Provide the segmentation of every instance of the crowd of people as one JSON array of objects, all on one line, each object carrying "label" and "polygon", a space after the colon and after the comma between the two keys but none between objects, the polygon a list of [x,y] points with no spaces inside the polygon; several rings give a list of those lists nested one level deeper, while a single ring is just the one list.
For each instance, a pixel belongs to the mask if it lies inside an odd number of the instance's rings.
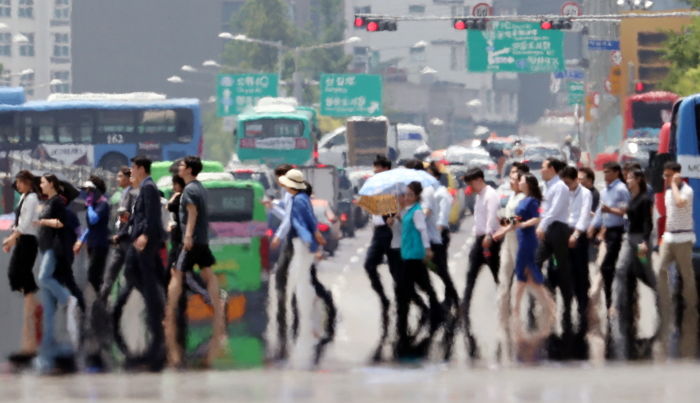
[{"label": "crowd of people", "polygon": [[[466,285],[461,303],[447,267],[447,252],[450,242],[446,219],[452,201],[444,186],[423,188],[419,182],[411,183],[398,197],[402,208],[400,214],[372,217],[374,231],[364,266],[372,287],[379,297],[383,324],[387,326],[390,302],[383,289],[377,268],[385,258],[395,285],[397,342],[394,351],[398,358],[417,354],[415,336],[429,319],[431,333],[442,324],[446,334],[453,336],[455,323],[461,323],[470,344],[470,355],[478,354],[470,320],[471,301],[477,277],[483,265],[488,267],[497,286],[496,297],[500,326],[499,351],[512,359],[523,359],[555,346],[556,356],[563,358],[584,358],[588,356],[586,340],[590,333],[604,338],[607,358],[635,359],[645,354],[637,344],[636,322],[638,317],[637,280],[642,281],[657,294],[660,323],[653,339],[655,356],[666,357],[673,314],[669,285],[669,267],[675,262],[681,281],[683,304],[680,351],[683,357],[695,356],[697,340],[697,293],[692,262],[692,250],[695,240],[692,211],[693,190],[681,180],[679,163],[671,162],[664,165],[666,226],[652,267],[653,199],[640,165],[609,163],[604,168],[605,187],[600,193],[595,187],[595,173],[589,168],[578,169],[554,158],[547,158],[541,168],[542,185],[525,164],[514,162],[508,178],[512,194],[502,210],[498,193],[485,182],[483,172],[478,168],[468,170],[463,179],[475,194],[473,241],[466,269]],[[444,282],[444,299],[438,298],[430,282],[429,269]],[[422,313],[413,333],[409,330],[409,306],[413,302]],[[597,318],[596,310],[601,287],[607,308],[605,321]],[[391,169],[391,163],[380,155],[374,163],[375,173]],[[422,170],[427,166],[422,161],[410,161],[405,167]],[[432,162],[426,169],[440,180],[440,169]],[[532,306],[534,302],[541,305],[542,316],[536,319]],[[555,298],[557,289],[561,295],[562,311],[558,313]],[[598,262],[599,272],[589,273],[592,262]],[[424,292],[429,304],[417,293],[417,288]],[[555,331],[559,315],[561,319],[559,335]],[[447,359],[451,346],[445,345]],[[577,313],[571,311],[575,300]],[[529,301],[528,311],[521,309]]]},{"label": "crowd of people", "polygon": [[[125,366],[132,369],[161,370],[166,364],[176,367],[182,365],[183,338],[176,323],[178,310],[184,301],[181,297],[184,283],[196,292],[200,292],[214,309],[213,335],[205,362],[209,364],[219,354],[224,343],[224,319],[217,280],[210,268],[216,263],[208,244],[207,193],[196,177],[202,169],[202,161],[196,156],[185,157],[179,164],[177,174],[173,176],[173,196],[166,204],[150,175],[151,160],[140,156],[132,159],[131,167],[123,167],[116,176],[121,192],[114,235],[110,231],[110,206],[106,196],[106,185],[102,178],[93,175],[80,187],[81,191],[50,173],[37,177],[27,170],[16,174],[15,187],[20,196],[11,233],[3,242],[3,251],[12,253],[8,270],[11,288],[24,294],[24,315],[21,350],[10,358],[17,366],[32,363],[42,373],[73,370],[83,362],[87,370],[104,370],[108,367],[111,344],[116,343],[126,355]],[[138,290],[144,300],[149,336],[147,349],[142,353],[130,352],[118,327],[122,310],[132,290]],[[77,286],[73,269],[74,260],[84,247],[88,248],[87,285],[82,289]],[[80,232],[80,222],[70,203],[81,193],[85,203],[85,229]],[[162,262],[169,231],[171,246],[167,266]],[[36,257],[40,255],[40,268],[36,282],[32,271]],[[116,293],[113,288],[123,269],[124,283]],[[67,341],[57,336],[63,328],[69,336]],[[56,326],[56,318],[65,318],[64,326]],[[199,276],[192,278],[194,265],[199,267]],[[164,217],[165,205],[172,214]],[[115,294],[116,298],[110,305],[109,298]]]},{"label": "crowd of people", "polygon": [[[378,267],[386,261],[393,281],[396,313],[394,356],[407,359],[425,353],[426,343],[441,327],[444,331],[445,359],[449,359],[457,327],[461,324],[470,343],[470,354],[476,355],[470,312],[474,287],[481,268],[487,265],[495,283],[502,355],[524,359],[523,345],[533,354],[554,337],[558,314],[554,296],[558,288],[562,301],[560,340],[582,338],[591,333],[607,334],[606,345],[609,357],[636,358],[637,279],[657,292],[660,323],[655,339],[657,354],[666,356],[673,322],[669,269],[674,262],[681,280],[683,302],[680,353],[691,358],[697,351],[697,293],[691,255],[695,239],[692,211],[694,191],[681,180],[681,165],[671,161],[664,166],[666,223],[656,256],[652,217],[653,199],[640,166],[606,163],[604,171],[605,186],[600,195],[595,186],[595,173],[587,168],[578,169],[551,157],[542,163],[542,185],[525,164],[514,163],[508,178],[512,193],[503,209],[497,191],[487,184],[480,168],[469,169],[463,179],[476,196],[472,245],[466,269],[466,285],[461,301],[448,266],[450,235],[448,219],[453,200],[439,165],[410,160],[404,168],[427,171],[440,186],[411,182],[397,195],[399,212],[371,218],[373,233],[364,266],[372,287],[379,297],[383,338],[387,338],[391,302],[383,288]],[[13,363],[32,362],[42,373],[74,367],[79,356],[86,367],[99,370],[109,367],[109,350],[114,342],[124,353],[126,368],[152,370],[183,366],[183,334],[181,325],[185,288],[200,295],[213,308],[212,337],[204,364],[210,364],[225,348],[225,319],[218,281],[211,268],[217,263],[209,247],[207,192],[197,178],[203,167],[199,157],[182,158],[172,179],[173,195],[166,201],[150,176],[151,160],[137,156],[116,175],[122,192],[113,233],[104,180],[94,175],[80,187],[86,208],[84,231],[70,204],[78,196],[75,188],[49,173],[38,178],[28,171],[19,172],[14,183],[20,196],[11,233],[3,242],[3,251],[12,254],[8,270],[11,289],[25,295],[21,351],[12,357]],[[285,164],[274,170],[284,194],[268,206],[281,222],[270,244],[281,252],[274,270],[279,347],[277,358],[287,358],[287,313],[295,312],[293,362],[305,367],[318,361],[319,349],[314,350],[313,306],[316,295],[326,304],[329,322],[333,322],[336,310],[330,293],[317,277],[316,268],[325,240],[318,227],[311,200],[313,190],[301,171]],[[149,338],[143,353],[130,352],[118,327],[123,308],[133,289],[143,295]],[[79,289],[73,271],[74,258],[87,248],[87,286]],[[607,306],[607,321],[596,320],[595,306],[602,289]],[[57,313],[64,312],[68,341],[55,337]],[[379,155],[374,162],[375,174],[393,169],[391,161]],[[600,281],[590,282],[589,268],[599,252]],[[445,285],[442,299],[431,284],[430,271]],[[124,283],[117,292],[112,290],[123,269]],[[41,265],[36,281],[32,269],[38,256]],[[575,358],[562,341],[561,356]],[[600,323],[608,323],[608,329],[597,329]],[[419,313],[412,321],[411,306]],[[381,347],[374,356],[381,359]]]}]

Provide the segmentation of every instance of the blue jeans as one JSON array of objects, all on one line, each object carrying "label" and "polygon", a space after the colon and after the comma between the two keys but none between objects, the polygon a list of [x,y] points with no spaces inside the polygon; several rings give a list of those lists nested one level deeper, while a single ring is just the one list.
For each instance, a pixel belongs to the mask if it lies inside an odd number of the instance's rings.
[{"label": "blue jeans", "polygon": [[43,307],[42,336],[41,344],[39,350],[39,356],[45,360],[52,360],[57,356],[64,352],[71,353],[72,348],[64,346],[60,346],[55,339],[54,330],[54,319],[58,304],[67,304],[70,296],[69,290],[54,278],[57,262],[55,251],[48,250],[43,253],[38,279],[39,285],[39,296]]}]

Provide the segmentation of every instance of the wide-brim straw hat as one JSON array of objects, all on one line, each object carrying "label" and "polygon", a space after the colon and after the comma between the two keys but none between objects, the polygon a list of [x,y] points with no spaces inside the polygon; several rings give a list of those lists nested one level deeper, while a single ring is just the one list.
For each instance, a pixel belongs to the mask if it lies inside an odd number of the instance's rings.
[{"label": "wide-brim straw hat", "polygon": [[304,180],[304,176],[302,172],[296,169],[290,169],[285,175],[280,177],[280,183],[286,187],[298,190],[306,190],[306,185]]}]

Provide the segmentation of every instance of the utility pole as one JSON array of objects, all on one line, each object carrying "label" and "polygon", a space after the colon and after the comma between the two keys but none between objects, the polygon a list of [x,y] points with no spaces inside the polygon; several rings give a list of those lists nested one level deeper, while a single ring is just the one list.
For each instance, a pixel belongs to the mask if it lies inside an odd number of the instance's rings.
[{"label": "utility pole", "polygon": [[[605,87],[605,82],[610,72],[611,63],[610,51],[592,50],[588,48],[588,39],[619,40],[619,23],[607,21],[588,22],[588,38],[584,38],[584,51],[589,61],[589,66],[586,72],[586,97],[593,93],[598,93],[599,104],[592,114],[585,111],[584,135],[582,141],[581,147],[592,154],[603,151],[604,145],[616,145],[620,141],[621,131],[617,133],[611,132],[611,124],[615,118],[619,117],[620,110],[618,97],[608,93]],[[608,15],[618,13],[616,2],[609,0],[588,0],[583,4],[587,14],[594,15]]]}]

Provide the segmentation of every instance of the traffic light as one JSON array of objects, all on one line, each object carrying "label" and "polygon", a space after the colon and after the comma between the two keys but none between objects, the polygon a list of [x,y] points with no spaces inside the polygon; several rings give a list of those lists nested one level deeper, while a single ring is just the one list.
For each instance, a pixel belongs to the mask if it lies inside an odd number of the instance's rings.
[{"label": "traffic light", "polygon": [[483,19],[475,18],[462,18],[453,20],[453,28],[457,30],[486,30],[487,26],[487,20]]},{"label": "traffic light", "polygon": [[542,20],[540,23],[540,30],[568,30],[572,29],[573,23],[571,19],[553,19],[551,20]]},{"label": "traffic light", "polygon": [[645,90],[645,85],[643,82],[639,81],[637,81],[634,86],[635,92],[638,93],[643,93]]},{"label": "traffic light", "polygon": [[365,17],[359,16],[356,15],[354,19],[354,24],[353,24],[355,28],[365,28],[367,24],[367,20]]},{"label": "traffic light", "polygon": [[366,30],[370,32],[387,31],[397,31],[397,25],[396,21],[377,19],[371,19],[366,21]]}]

